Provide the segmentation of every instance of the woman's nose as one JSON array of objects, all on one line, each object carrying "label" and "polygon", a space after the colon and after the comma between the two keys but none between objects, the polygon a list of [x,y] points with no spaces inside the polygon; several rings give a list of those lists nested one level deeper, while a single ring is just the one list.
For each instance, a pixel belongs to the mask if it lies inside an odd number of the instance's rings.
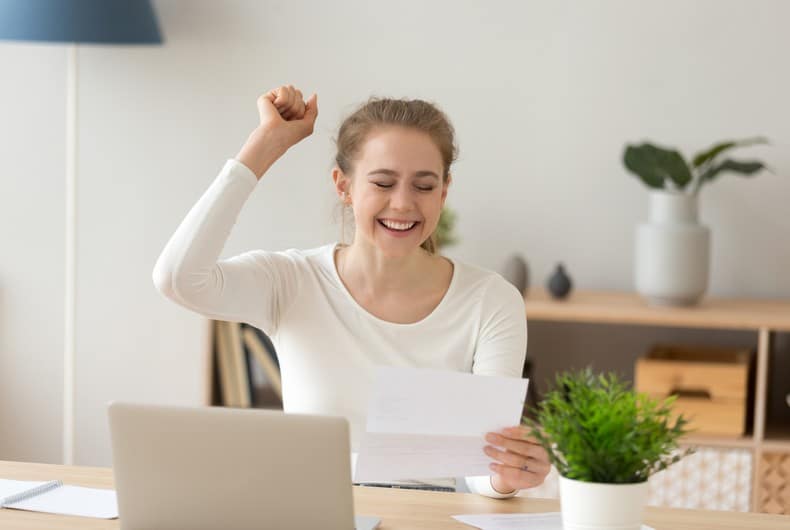
[{"label": "woman's nose", "polygon": [[405,186],[401,186],[396,189],[390,198],[390,207],[394,210],[398,210],[407,211],[411,209],[414,203],[413,196],[410,190]]}]

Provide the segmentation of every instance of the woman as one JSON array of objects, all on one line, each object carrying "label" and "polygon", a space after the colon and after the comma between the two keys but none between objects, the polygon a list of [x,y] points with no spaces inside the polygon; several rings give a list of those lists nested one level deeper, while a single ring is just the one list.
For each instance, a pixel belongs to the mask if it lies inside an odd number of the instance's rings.
[{"label": "woman", "polygon": [[[291,147],[311,134],[319,111],[315,93],[305,103],[301,92],[290,85],[271,90],[257,100],[260,122],[235,158],[229,161],[168,242],[154,269],[154,284],[169,298],[210,318],[250,323],[266,332],[276,345],[282,374],[284,409],[288,412],[341,415],[350,419],[353,449],[363,433],[372,373],[377,365],[427,367],[520,378],[526,349],[526,322],[522,297],[498,275],[436,255],[432,238],[451,181],[450,166],[456,155],[453,128],[443,113],[424,101],[371,100],[345,120],[338,133],[334,186],[344,206],[353,209],[356,230],[351,245],[331,244],[316,249],[279,252],[253,251],[219,262],[219,255],[245,201],[271,165]],[[540,485],[549,469],[548,458],[539,446],[526,439],[526,430],[516,425],[501,432],[487,434],[485,451],[493,460],[491,477],[468,477],[470,490],[496,498],[514,496],[518,489]]]}]

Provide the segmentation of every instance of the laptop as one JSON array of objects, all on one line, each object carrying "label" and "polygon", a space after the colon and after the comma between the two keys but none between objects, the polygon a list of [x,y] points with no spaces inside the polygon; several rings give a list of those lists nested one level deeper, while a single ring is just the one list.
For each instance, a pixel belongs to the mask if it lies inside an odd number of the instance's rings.
[{"label": "laptop", "polygon": [[113,467],[122,530],[165,529],[245,530],[256,528],[285,529],[370,530],[379,526],[376,517],[354,517],[350,458],[349,425],[345,418],[282,413],[278,411],[208,407],[177,407],[113,402],[108,407]]}]

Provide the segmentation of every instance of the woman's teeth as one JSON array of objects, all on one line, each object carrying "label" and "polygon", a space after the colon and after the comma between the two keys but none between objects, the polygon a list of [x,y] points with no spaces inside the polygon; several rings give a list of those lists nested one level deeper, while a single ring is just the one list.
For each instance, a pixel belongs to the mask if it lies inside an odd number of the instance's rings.
[{"label": "woman's teeth", "polygon": [[408,223],[395,222],[387,220],[379,220],[379,222],[388,228],[394,230],[405,231],[410,229],[416,225],[416,222],[406,222]]}]

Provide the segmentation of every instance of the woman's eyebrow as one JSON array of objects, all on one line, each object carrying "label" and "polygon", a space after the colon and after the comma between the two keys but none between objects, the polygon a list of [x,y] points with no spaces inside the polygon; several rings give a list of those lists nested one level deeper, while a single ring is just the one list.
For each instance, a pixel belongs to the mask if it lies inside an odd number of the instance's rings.
[{"label": "woman's eyebrow", "polygon": [[[398,172],[394,170],[384,168],[380,168],[369,172],[366,176],[370,176],[378,174],[395,177],[399,176]],[[422,170],[414,173],[414,178],[425,177],[432,177],[437,180],[439,180],[439,176],[435,172],[428,170]]]}]

